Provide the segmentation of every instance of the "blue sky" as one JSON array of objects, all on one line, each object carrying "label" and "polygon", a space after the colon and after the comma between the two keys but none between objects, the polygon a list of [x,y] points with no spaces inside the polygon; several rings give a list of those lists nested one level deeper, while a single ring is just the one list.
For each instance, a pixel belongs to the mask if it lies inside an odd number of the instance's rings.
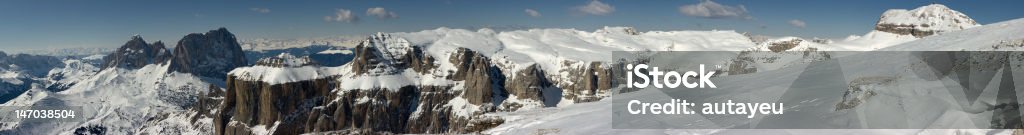
[{"label": "blue sky", "polygon": [[[530,0],[526,1],[484,0],[366,0],[352,1],[330,0],[294,1],[272,0],[242,1],[166,1],[114,0],[91,1],[71,0],[61,1],[39,0],[8,0],[0,3],[0,50],[10,50],[75,47],[117,47],[124,43],[131,35],[140,34],[148,41],[162,40],[173,44],[187,33],[202,32],[220,27],[226,27],[240,38],[294,38],[342,35],[358,35],[376,32],[392,32],[415,31],[440,27],[460,28],[501,27],[572,28],[590,31],[605,26],[633,26],[643,31],[652,30],[734,30],[764,35],[839,38],[849,35],[860,35],[872,29],[880,14],[888,9],[911,9],[931,3],[939,3],[964,13],[983,24],[991,23],[1024,17],[1024,1],[1014,0],[959,1],[943,0],[848,0],[844,1],[826,0],[749,1],[731,0],[699,1],[695,0],[649,0],[641,1],[603,0],[596,3],[589,0]],[[715,3],[722,9],[709,12],[681,11],[682,7],[708,2]],[[357,19],[337,18],[340,9],[348,10],[350,15]],[[804,27],[793,26],[792,19],[806,23]],[[525,9],[530,9],[540,13],[538,17],[530,16]],[[384,9],[373,11],[381,14],[370,14],[367,10],[377,7]]]}]

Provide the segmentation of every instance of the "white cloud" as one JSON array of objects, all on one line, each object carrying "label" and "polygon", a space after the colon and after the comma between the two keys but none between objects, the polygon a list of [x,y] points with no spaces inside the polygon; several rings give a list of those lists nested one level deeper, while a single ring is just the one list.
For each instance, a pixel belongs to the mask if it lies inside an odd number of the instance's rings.
[{"label": "white cloud", "polygon": [[543,16],[537,11],[532,9],[525,9],[525,13],[530,16],[533,17],[539,17]]},{"label": "white cloud", "polygon": [[793,19],[795,20],[792,20],[788,21],[789,24],[796,27],[804,28],[806,27],[806,23],[804,21]]},{"label": "white cloud", "polygon": [[353,14],[352,13],[350,10],[344,9],[337,9],[334,16],[326,16],[325,15],[324,20],[329,22],[333,21],[340,22],[353,22],[358,21],[358,17]]},{"label": "white cloud", "polygon": [[585,5],[578,6],[573,8],[574,10],[585,14],[598,15],[605,15],[611,13],[615,11],[614,7],[605,3],[595,0],[594,0],[589,3]]},{"label": "white cloud", "polygon": [[375,8],[371,8],[367,9],[366,14],[370,16],[375,16],[380,19],[397,18],[398,16],[396,13],[388,11],[385,9],[381,7],[373,7]]},{"label": "white cloud", "polygon": [[253,7],[255,8],[250,8],[250,10],[255,12],[262,13],[269,13],[272,11],[268,8],[261,8]]},{"label": "white cloud", "polygon": [[690,5],[684,5],[679,7],[679,12],[685,15],[690,16],[709,18],[718,19],[753,19],[749,15],[747,9],[742,5],[732,6],[724,5],[714,2],[710,0],[702,0],[701,2],[696,4]]}]

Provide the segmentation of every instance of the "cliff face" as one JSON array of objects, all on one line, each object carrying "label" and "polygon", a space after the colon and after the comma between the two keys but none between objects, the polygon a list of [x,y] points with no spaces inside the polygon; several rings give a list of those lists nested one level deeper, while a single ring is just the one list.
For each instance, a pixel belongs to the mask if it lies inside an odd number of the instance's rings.
[{"label": "cliff face", "polygon": [[421,73],[425,73],[429,70],[436,68],[433,57],[424,54],[423,50],[418,46],[411,46],[408,41],[397,39],[392,39],[390,35],[379,33],[376,35],[372,36],[354,48],[355,56],[350,63],[353,73],[357,75],[371,74],[369,75],[392,74],[400,72],[404,69],[412,69],[417,72]]},{"label": "cliff face", "polygon": [[278,127],[277,133],[304,133],[305,117],[312,107],[322,104],[328,93],[333,87],[327,79],[313,80],[289,83],[271,85],[266,83],[260,82],[236,80],[234,76],[229,76],[227,80],[228,85],[223,104],[219,107],[220,113],[214,117],[215,126],[218,134],[222,133],[227,134],[246,134],[251,133],[249,126],[263,125],[269,127],[274,126]]},{"label": "cliff face", "polygon": [[229,71],[237,67],[244,66],[247,64],[244,53],[241,48],[234,35],[224,28],[218,29],[203,33],[195,33],[189,34],[184,37],[177,44],[173,53],[173,57],[170,68],[174,71],[185,73],[191,73],[195,75],[216,78],[225,78],[225,74]]},{"label": "cliff face", "polygon": [[[484,116],[481,114],[498,111],[514,111],[524,106],[544,107],[543,103],[567,99],[577,102],[598,101],[612,86],[610,68],[599,62],[566,62],[564,73],[568,73],[568,78],[551,81],[558,75],[546,73],[535,64],[516,70],[495,63],[489,56],[468,48],[456,48],[441,56],[432,55],[420,46],[413,46],[408,41],[385,34],[377,34],[370,37],[355,48],[355,57],[352,62],[340,67],[325,67],[307,64],[288,64],[292,61],[310,61],[306,59],[289,59],[269,58],[252,67],[243,67],[230,72],[227,81],[228,85],[224,101],[214,119],[217,134],[242,134],[251,133],[253,128],[263,128],[279,134],[317,133],[321,132],[348,133],[474,133],[496,126],[504,120]],[[265,76],[301,76],[299,70],[315,72],[318,77],[307,77],[290,81],[271,81],[276,79]],[[544,93],[545,89],[562,90],[555,93]]]},{"label": "cliff face", "polygon": [[[505,83],[505,87],[509,94],[513,96],[518,99],[531,100],[541,101],[550,100],[558,100],[556,99],[546,99],[542,90],[545,88],[555,87],[551,83],[545,76],[544,72],[535,64],[533,64],[524,69],[517,72],[511,78],[507,79]],[[514,104],[505,104],[503,108],[508,108],[508,110],[515,110],[517,109]]]},{"label": "cliff face", "polygon": [[501,81],[504,81],[504,76],[495,68],[490,64],[490,60],[474,51],[464,48],[458,48],[452,56],[449,56],[449,62],[455,65],[456,71],[450,78],[455,81],[463,81],[465,82],[463,98],[467,99],[470,104],[480,105],[496,103],[492,100],[496,94],[504,91],[501,87]]},{"label": "cliff face", "polygon": [[570,78],[568,78],[568,82],[577,82],[567,85],[563,84],[561,87],[563,93],[562,98],[571,100],[576,103],[597,101],[604,97],[602,95],[607,93],[612,86],[612,73],[610,67],[602,67],[602,62],[589,62],[586,66],[582,66],[568,69]]}]

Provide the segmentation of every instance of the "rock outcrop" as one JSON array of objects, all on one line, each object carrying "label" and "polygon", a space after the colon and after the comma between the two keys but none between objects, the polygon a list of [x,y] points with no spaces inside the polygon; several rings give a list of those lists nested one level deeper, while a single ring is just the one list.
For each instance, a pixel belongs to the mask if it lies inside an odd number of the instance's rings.
[{"label": "rock outcrop", "polygon": [[247,65],[247,61],[243,52],[235,36],[224,27],[204,33],[194,33],[184,36],[177,44],[173,53],[173,57],[170,68],[174,71],[185,73],[191,73],[195,75],[216,78],[226,78],[226,74],[234,68]]},{"label": "rock outcrop", "polygon": [[760,43],[754,48],[749,50],[739,51],[736,57],[726,62],[726,68],[719,70],[720,75],[732,75],[745,74],[773,70],[797,64],[828,60],[832,58],[832,52],[824,51],[820,51],[819,47],[828,47],[821,44],[826,41],[820,41],[806,40],[795,37],[785,37],[782,38],[764,41]]},{"label": "rock outcrop", "polygon": [[[563,95],[560,97],[571,100],[577,103],[597,101],[604,97],[603,95],[609,94],[607,90],[612,88],[612,72],[610,67],[603,67],[602,62],[589,62],[586,66],[582,66],[568,69],[569,76],[568,80],[562,80],[575,83],[563,83],[558,87],[562,88]],[[565,62],[563,66],[571,67],[569,62]]]},{"label": "rock outcrop", "polygon": [[492,99],[495,91],[504,91],[500,88],[502,83],[498,81],[504,81],[504,77],[493,67],[488,58],[474,51],[464,48],[460,48],[449,57],[449,62],[453,64],[457,70],[451,78],[455,81],[464,81],[465,85],[464,87],[465,92],[461,97],[468,100],[470,104],[481,105],[493,103]]},{"label": "rock outcrop", "polygon": [[553,100],[555,99],[544,99],[544,93],[541,91],[545,88],[553,87],[550,81],[545,78],[545,75],[541,69],[535,64],[533,64],[524,69],[517,72],[510,78],[505,82],[506,91],[508,91],[510,95],[514,95],[516,98],[534,100],[538,101]]},{"label": "rock outcrop", "polygon": [[358,75],[367,74],[375,75],[386,74],[393,74],[398,72],[402,69],[411,68],[418,72],[423,73],[434,68],[434,58],[424,54],[422,50],[419,46],[413,46],[407,41],[400,39],[393,39],[389,34],[377,33],[358,45],[354,50],[356,55],[351,62],[353,72]]},{"label": "rock outcrop", "polygon": [[768,49],[773,52],[779,52],[788,50],[793,48],[799,45],[803,40],[795,38],[794,39],[783,41],[769,42],[768,45]]}]

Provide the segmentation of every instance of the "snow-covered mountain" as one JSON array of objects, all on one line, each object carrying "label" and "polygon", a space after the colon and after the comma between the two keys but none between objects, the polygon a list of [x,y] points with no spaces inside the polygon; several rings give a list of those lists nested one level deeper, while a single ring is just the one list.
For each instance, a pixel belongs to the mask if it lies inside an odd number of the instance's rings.
[{"label": "snow-covered mountain", "polygon": [[925,37],[921,39],[886,48],[880,49],[880,51],[896,51],[919,50],[954,51],[961,51],[965,50],[972,51],[1016,51],[1024,48],[1024,27],[1020,27],[1024,24],[1024,19],[1015,19],[986,25],[969,29],[937,35]]},{"label": "snow-covered mountain", "polygon": [[61,60],[55,57],[25,54],[17,54],[9,55],[1,51],[0,52],[0,102],[5,102],[16,97],[27,90],[34,87],[36,85],[44,82],[42,78],[46,76],[50,69],[62,66]]},{"label": "snow-covered mountain", "polygon": [[[838,41],[815,39],[810,40],[797,37],[785,37],[764,39],[763,37],[747,36],[759,41],[755,47],[741,51],[738,57],[726,63],[728,68],[723,70],[728,74],[742,74],[763,71],[773,70],[791,65],[828,59],[832,57],[840,57],[833,54],[824,53],[821,51],[871,51],[890,47],[924,38],[949,38],[942,33],[952,32],[981,26],[964,14],[940,4],[931,4],[911,10],[899,9],[891,9],[882,14],[876,25],[875,29],[861,36],[851,36],[845,39]],[[1000,39],[977,39],[981,42],[1002,42],[1011,46],[1020,41]],[[931,50],[920,47],[920,49],[903,49],[906,50]],[[953,48],[961,48],[961,46],[949,46]],[[1012,32],[1004,29],[999,32]],[[971,30],[975,31],[991,31],[989,30]],[[985,43],[991,46],[995,43]],[[932,43],[938,45],[943,43]]]},{"label": "snow-covered mountain", "polygon": [[883,14],[880,18],[875,28],[875,30],[904,35],[912,35],[916,37],[923,37],[939,33],[966,29],[972,27],[981,26],[979,24],[965,14],[951,9],[942,4],[931,4],[911,10],[899,9],[892,9],[885,12]]},{"label": "snow-covered mountain", "polygon": [[[474,133],[507,134],[551,133],[560,134],[611,133],[729,133],[723,130],[614,130],[610,126],[611,101],[606,98],[619,88],[614,87],[613,68],[619,66],[612,56],[614,51],[729,51],[738,53],[709,59],[729,65],[724,69],[732,74],[795,76],[797,70],[808,62],[844,57],[823,51],[914,50],[1016,50],[1024,45],[1024,20],[1013,20],[979,27],[963,14],[940,5],[930,5],[912,10],[890,10],[882,16],[876,29],[862,36],[831,42],[788,37],[753,41],[751,37],[732,31],[638,31],[629,27],[607,27],[591,31],[571,29],[537,29],[502,31],[487,29],[470,30],[443,28],[414,32],[380,33],[352,39],[346,37],[303,40],[239,40],[224,28],[186,35],[168,55],[159,43],[148,44],[138,36],[110,54],[102,66],[84,60],[69,59],[49,67],[40,75],[18,72],[21,66],[0,65],[0,84],[39,79],[35,85],[19,85],[17,95],[2,105],[15,106],[67,105],[83,106],[85,121],[64,123],[17,123],[0,125],[0,133],[57,134],[97,131],[113,134],[287,134],[316,133],[359,134],[386,133]],[[346,59],[339,65],[326,65],[322,60]],[[823,98],[840,98],[836,95],[817,95]],[[765,80],[734,80],[739,83]],[[874,103],[882,97],[863,101]],[[810,106],[800,109],[822,109]],[[633,96],[644,96],[642,91]]]},{"label": "snow-covered mountain", "polygon": [[[874,29],[863,35],[852,35],[844,39],[836,41],[832,41],[812,42],[816,40],[803,39],[795,37],[783,37],[771,39],[776,41],[796,39],[806,41],[792,49],[801,50],[807,48],[814,48],[818,50],[829,51],[868,51],[875,50],[924,38],[933,35],[941,35],[942,33],[956,31],[981,26],[968,16],[958,11],[949,8],[941,4],[931,4],[911,10],[901,9],[890,9],[883,13],[876,24]],[[759,47],[755,50],[767,51],[770,43],[758,42],[764,47]]]},{"label": "snow-covered mountain", "polygon": [[218,93],[222,93],[223,81],[213,78],[224,77],[227,71],[216,75],[219,70],[233,69],[246,63],[233,34],[222,28],[205,33],[195,33],[187,35],[179,41],[174,52],[170,53],[158,42],[151,44],[147,43],[139,36],[135,36],[120,48],[104,58],[105,67],[101,68],[79,59],[64,60],[64,68],[47,68],[49,73],[45,78],[40,78],[42,83],[35,85],[8,102],[3,103],[4,106],[79,106],[84,109],[76,116],[83,117],[85,121],[52,123],[22,122],[5,124],[0,127],[4,133],[59,134],[101,133],[116,134],[137,134],[141,133],[162,134],[174,133],[189,134],[211,133],[213,128],[210,111],[215,111],[213,102],[219,102]]},{"label": "snow-covered mountain", "polygon": [[99,72],[101,68],[95,66],[82,60],[73,59],[69,59],[64,61],[64,68],[55,68],[50,70],[46,77],[47,82],[46,85],[46,89],[53,91],[62,91],[67,89],[74,85],[78,82],[82,80],[87,79]]},{"label": "snow-covered mountain", "polygon": [[[814,134],[822,132],[861,134],[867,133],[928,134],[1008,134],[1020,131],[1015,130],[959,129],[897,129],[875,130],[708,130],[656,130],[634,129],[612,129],[612,116],[605,113],[614,112],[625,113],[624,110],[611,108],[612,100],[605,99],[594,103],[579,104],[563,108],[550,108],[517,112],[488,114],[497,117],[505,118],[505,123],[497,127],[488,130],[482,133],[499,134],[560,133],[565,134],[602,134],[606,133],[627,134],[641,133],[654,134],[747,134],[751,133]],[[933,123],[916,123],[911,125],[928,126],[954,125],[967,123],[982,124],[999,121],[986,118],[966,118],[967,114],[974,114],[976,110],[960,110],[959,103],[950,98],[946,100],[935,100],[935,96],[942,97],[945,91],[920,93],[905,89],[899,90],[893,88],[914,88],[918,90],[941,89],[942,84],[915,77],[913,73],[906,73],[914,70],[897,68],[875,74],[890,74],[892,78],[898,78],[902,82],[877,86],[864,86],[877,95],[871,98],[863,98],[856,110],[866,112],[879,112],[893,115],[896,120],[911,117],[918,119],[931,119]],[[989,50],[1020,51],[1024,38],[1024,19],[1016,19],[957,31],[951,31],[879,49],[885,51],[979,51]],[[914,67],[912,62],[897,62],[903,59],[879,61],[873,59],[884,58],[899,58],[911,56],[873,56],[869,54],[905,54],[903,53],[879,53],[865,52],[860,55],[853,55],[837,58],[849,62],[859,62],[854,64],[843,64],[843,72],[853,74],[860,72],[882,72],[876,65],[890,65],[888,67]],[[842,110],[830,104],[824,106],[814,105],[841,98],[834,95],[805,95],[809,99],[831,99],[808,102],[786,102],[786,106],[798,106],[787,110],[811,111],[820,109],[829,111]],[[701,95],[705,96],[760,97],[772,95],[746,95],[762,93],[784,93],[783,89],[767,86],[742,86],[759,88],[741,92],[747,94],[735,94],[736,92],[722,92],[734,95]],[[772,72],[758,72],[756,76],[770,76],[780,78],[790,78],[800,75],[793,73],[806,67],[807,63],[779,68]],[[733,80],[722,83],[737,84],[768,84],[772,85],[785,84],[784,82],[773,82],[786,79],[765,80],[759,77],[752,77],[745,80]],[[664,96],[659,92],[653,91],[637,92],[616,96],[639,97]],[[587,126],[580,126],[575,123],[595,123]],[[674,119],[671,121],[702,121],[696,120]],[[857,80],[855,76],[847,76],[847,80]],[[983,101],[992,104],[998,104],[997,101]],[[890,104],[897,100],[902,104]],[[763,101],[767,102],[784,102],[786,101]],[[847,117],[845,116],[829,116],[833,117]]]},{"label": "snow-covered mountain", "polygon": [[[284,64],[299,61],[309,61],[285,55],[262,60],[256,66],[239,68],[230,72],[225,97],[228,101],[214,118],[218,133],[251,133],[263,131],[282,133],[302,133],[323,131],[417,133],[463,133],[478,132],[492,126],[497,119],[480,116],[488,112],[525,110],[595,101],[607,96],[611,85],[611,54],[606,52],[626,50],[638,51],[697,50],[736,50],[755,46],[747,37],[732,31],[663,31],[639,32],[627,27],[608,27],[591,32],[568,29],[540,29],[498,32],[487,29],[475,31],[443,28],[410,33],[379,33],[366,38],[355,48],[353,61],[338,67],[329,67],[301,64]],[[281,106],[273,103],[292,102],[296,100],[323,101]],[[244,95],[280,95],[248,98]],[[260,108],[259,113],[254,113],[253,108]],[[300,93],[286,96],[281,93]],[[307,119],[283,119],[292,117]],[[315,125],[302,123],[325,123]]]},{"label": "snow-covered mountain", "polygon": [[70,134],[80,130],[90,128],[101,128],[106,134],[161,133],[186,133],[201,131],[203,126],[193,127],[194,122],[192,117],[195,113],[188,110],[196,101],[200,94],[210,91],[210,84],[195,76],[188,74],[174,72],[168,69],[168,65],[152,64],[136,69],[110,68],[78,81],[65,91],[53,92],[42,89],[32,89],[17,98],[3,104],[5,106],[81,106],[84,112],[78,113],[77,117],[83,117],[86,121],[62,123],[15,123],[3,125],[4,133]]},{"label": "snow-covered mountain", "polygon": [[163,63],[172,58],[170,50],[166,49],[162,41],[158,41],[151,44],[146,42],[141,36],[135,35],[123,45],[112,53],[104,57],[104,62],[101,68],[124,68],[133,69],[142,67],[151,64]]}]

